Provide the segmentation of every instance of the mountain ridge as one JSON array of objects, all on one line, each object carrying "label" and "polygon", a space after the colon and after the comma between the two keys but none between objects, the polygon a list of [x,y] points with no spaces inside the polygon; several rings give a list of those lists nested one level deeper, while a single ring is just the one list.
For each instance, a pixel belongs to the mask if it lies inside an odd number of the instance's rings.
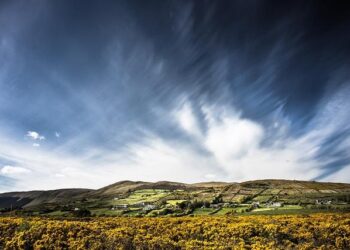
[{"label": "mountain ridge", "polygon": [[117,197],[122,198],[128,197],[130,194],[139,190],[147,190],[151,189],[158,190],[167,190],[171,194],[178,190],[183,190],[183,199],[192,199],[207,200],[219,196],[225,201],[234,202],[242,202],[248,199],[252,200],[258,197],[278,197],[278,199],[300,199],[301,196],[309,197],[308,199],[315,199],[326,196],[331,197],[346,196],[350,195],[350,183],[344,183],[322,182],[278,179],[265,179],[240,182],[218,182],[218,181],[194,183],[190,184],[177,182],[166,181],[150,182],[125,180],[114,183],[98,189],[70,188],[50,190],[43,190],[23,191],[0,193],[0,208],[12,207],[25,208],[54,204],[58,205],[69,204],[76,201],[83,201],[88,199],[101,200],[110,200]]}]

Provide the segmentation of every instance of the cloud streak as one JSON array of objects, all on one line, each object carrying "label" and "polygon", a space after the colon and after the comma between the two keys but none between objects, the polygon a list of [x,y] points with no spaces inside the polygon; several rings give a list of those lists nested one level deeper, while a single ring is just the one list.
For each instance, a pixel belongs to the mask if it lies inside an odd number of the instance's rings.
[{"label": "cloud streak", "polygon": [[18,167],[6,165],[7,166],[3,166],[0,170],[0,174],[7,176],[16,176],[25,174],[30,173],[30,170],[20,167]]},{"label": "cloud streak", "polygon": [[0,165],[6,174],[1,173],[1,191],[74,187],[99,187],[124,179],[157,181],[166,180],[193,182],[211,180],[237,181],[266,178],[342,181],[349,182],[350,110],[349,52],[350,36],[346,28],[350,23],[347,13],[340,3],[308,3],[301,6],[294,1],[279,3],[255,3],[238,1],[196,2],[163,1],[150,3],[127,1],[79,2],[79,8],[64,0],[57,2],[5,1],[0,8],[0,58]]},{"label": "cloud streak", "polygon": [[[241,117],[240,113],[226,107],[204,106],[200,109],[201,114],[195,116],[191,103],[186,101],[182,108],[174,107],[168,120],[172,119],[178,124],[178,128],[188,135],[190,141],[175,138],[167,139],[150,131],[144,131],[143,136],[136,142],[126,144],[124,148],[118,148],[107,150],[99,147],[91,148],[82,154],[74,155],[63,146],[51,152],[47,149],[33,150],[22,142],[13,142],[13,140],[2,141],[0,149],[0,158],[17,163],[17,167],[12,171],[16,174],[10,176],[18,182],[13,188],[20,189],[38,189],[72,187],[84,187],[97,188],[112,182],[125,179],[153,181],[165,180],[194,182],[217,179],[227,181],[239,181],[266,178],[280,178],[310,180],[322,174],[322,165],[317,157],[320,146],[319,136],[314,131],[295,138],[286,135],[275,139],[273,144],[264,144],[267,134],[265,128],[257,122]],[[181,119],[185,115],[191,122],[191,126],[184,125]],[[323,179],[336,181],[337,174]],[[200,134],[198,124],[202,124],[206,128]],[[11,172],[11,166],[1,172]],[[278,128],[271,124],[274,130]],[[66,179],[63,184],[61,178]],[[202,121],[197,117],[202,117]]]}]

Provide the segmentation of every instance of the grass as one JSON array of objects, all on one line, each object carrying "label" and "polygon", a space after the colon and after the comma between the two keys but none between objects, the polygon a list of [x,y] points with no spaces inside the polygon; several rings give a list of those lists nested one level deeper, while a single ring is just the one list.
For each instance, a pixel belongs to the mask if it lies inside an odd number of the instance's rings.
[{"label": "grass", "polygon": [[127,216],[133,217],[136,216],[139,216],[141,211],[142,210],[131,210],[127,212],[124,214]]},{"label": "grass", "polygon": [[54,211],[47,214],[47,215],[52,216],[63,216],[69,213],[70,212],[64,211],[56,210],[58,211]]},{"label": "grass", "polygon": [[276,215],[303,214],[320,213],[325,212],[329,212],[329,210],[313,209],[302,208],[298,209],[290,209],[286,208],[282,209],[278,208],[272,208],[274,209],[267,210],[253,211],[246,214],[249,215],[253,215],[251,214],[262,215]]},{"label": "grass", "polygon": [[127,204],[131,205],[136,204],[142,202],[155,202],[165,197],[170,194],[170,192],[166,190],[158,189],[145,189],[143,190],[138,190],[129,195],[127,198],[117,200],[113,200],[112,203],[113,205],[122,204]]},{"label": "grass", "polygon": [[[305,214],[334,211],[334,210],[317,209],[313,209],[307,208],[297,205],[285,205],[287,206],[276,208],[274,208],[266,207],[254,209],[255,210],[248,212],[243,211],[248,207],[246,206],[231,208],[222,208],[213,215],[224,215],[229,214],[236,213],[240,215],[278,215],[299,214]],[[210,215],[213,210],[214,209],[210,210],[212,211],[199,209],[199,210],[196,209],[193,214],[198,215]]]},{"label": "grass", "polygon": [[308,214],[314,212],[320,212],[319,210],[315,211],[313,211],[310,209],[289,209],[282,210],[276,209],[273,209],[269,210],[253,211],[245,214],[250,215],[254,214],[259,215],[280,215],[297,214]]},{"label": "grass", "polygon": [[303,207],[298,205],[286,205],[277,209],[282,210],[297,209],[303,209]]},{"label": "grass", "polygon": [[256,197],[253,199],[253,201],[266,202],[270,200],[273,196],[269,195],[260,195]]},{"label": "grass", "polygon": [[97,209],[91,210],[91,212],[92,214],[97,216],[106,215],[113,215],[115,216],[122,215],[123,211],[119,210],[112,210],[104,208],[100,208],[102,209]]},{"label": "grass", "polygon": [[208,215],[215,211],[217,209],[211,208],[196,208],[193,212],[192,214],[197,215]]},{"label": "grass", "polygon": [[271,188],[267,190],[262,193],[262,195],[276,195],[277,194],[282,190],[278,189]]},{"label": "grass", "polygon": [[141,189],[143,190],[138,190],[134,191],[134,194],[150,194],[165,193],[169,193],[169,190],[159,189]]},{"label": "grass", "polygon": [[167,200],[167,203],[174,206],[187,200]]},{"label": "grass", "polygon": [[224,208],[220,209],[217,213],[216,211],[215,215],[223,215],[234,212],[236,208]]}]

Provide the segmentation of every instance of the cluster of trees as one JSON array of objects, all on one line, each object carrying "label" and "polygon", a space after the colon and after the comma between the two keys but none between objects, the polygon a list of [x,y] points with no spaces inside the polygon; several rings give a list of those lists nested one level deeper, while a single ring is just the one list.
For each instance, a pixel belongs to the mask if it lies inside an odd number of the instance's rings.
[{"label": "cluster of trees", "polygon": [[185,209],[189,209],[193,210],[194,209],[203,207],[208,208],[209,208],[211,204],[218,204],[223,202],[222,196],[221,195],[217,195],[219,196],[214,197],[212,201],[211,202],[207,201],[197,200],[196,199],[192,201],[188,201],[182,202],[178,204],[178,207],[183,210]]},{"label": "cluster of trees", "polygon": [[214,197],[212,203],[213,204],[218,204],[223,202],[223,199],[221,195],[217,195],[219,196]]},{"label": "cluster of trees", "polygon": [[201,201],[196,200],[192,201],[188,201],[182,202],[178,204],[178,207],[183,210],[187,209],[191,209],[192,210],[196,208],[206,207],[209,208],[210,206],[210,202],[206,201]]},{"label": "cluster of trees", "polygon": [[350,214],[315,214],[314,215],[264,216],[219,216],[215,217],[143,218],[96,218],[69,220],[61,220],[35,217],[23,218],[0,217],[0,249],[8,250],[13,249],[171,249],[281,249],[350,249]]},{"label": "cluster of trees", "polygon": [[85,208],[81,208],[83,209],[74,210],[72,211],[72,215],[75,217],[82,217],[80,218],[86,217],[90,217],[91,215],[91,211]]}]

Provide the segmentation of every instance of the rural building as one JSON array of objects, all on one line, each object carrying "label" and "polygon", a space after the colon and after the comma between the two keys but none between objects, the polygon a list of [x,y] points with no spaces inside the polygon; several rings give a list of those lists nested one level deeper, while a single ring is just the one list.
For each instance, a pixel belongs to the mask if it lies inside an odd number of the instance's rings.
[{"label": "rural building", "polygon": [[332,204],[332,201],[330,200],[316,200],[315,204],[318,205],[328,205]]},{"label": "rural building", "polygon": [[128,208],[128,204],[116,204],[118,205],[114,205],[112,208],[112,210],[123,209],[127,209]]},{"label": "rural building", "polygon": [[134,207],[145,207],[147,205],[152,205],[152,203],[150,202],[141,202],[133,204]]},{"label": "rural building", "polygon": [[254,208],[258,208],[260,204],[260,202],[258,201],[254,202],[252,202],[252,207]]},{"label": "rural building", "polygon": [[267,205],[267,206],[272,207],[282,207],[283,204],[280,202],[273,202],[268,204]]},{"label": "rural building", "polygon": [[143,208],[144,211],[148,211],[156,209],[156,205],[148,204],[149,205],[145,205]]}]

